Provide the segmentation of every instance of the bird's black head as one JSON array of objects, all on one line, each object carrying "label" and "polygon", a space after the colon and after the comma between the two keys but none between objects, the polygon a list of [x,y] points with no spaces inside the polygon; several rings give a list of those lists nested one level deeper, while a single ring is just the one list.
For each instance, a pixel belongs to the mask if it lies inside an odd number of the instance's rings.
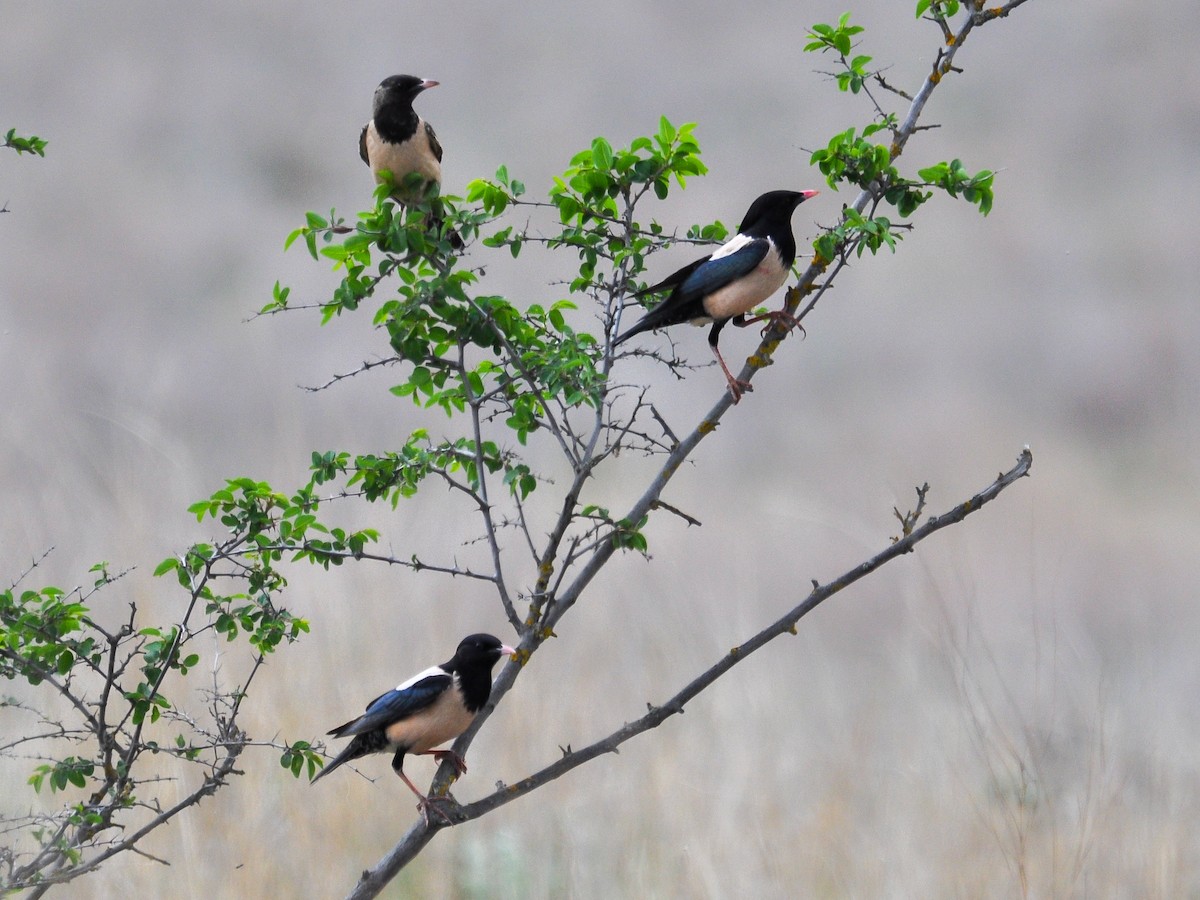
[{"label": "bird's black head", "polygon": [[459,643],[453,661],[453,669],[481,669],[489,672],[503,655],[510,655],[516,651],[505,645],[497,638],[489,634],[481,634],[469,635]]},{"label": "bird's black head", "polygon": [[773,226],[777,227],[782,223],[790,233],[790,218],[795,209],[804,201],[816,195],[817,191],[803,191],[777,190],[762,194],[752,203],[738,229],[740,233],[752,233],[761,232],[765,234]]},{"label": "bird's black head", "polygon": [[775,244],[780,256],[780,260],[785,267],[790,267],[795,259],[796,247],[791,225],[791,216],[800,203],[816,195],[817,191],[798,191],[778,190],[764,193],[752,203],[737,232],[756,238],[768,238]]},{"label": "bird's black head", "polygon": [[440,83],[408,75],[399,74],[390,76],[382,81],[375,92],[373,112],[377,117],[381,110],[391,105],[401,105],[411,108],[412,101],[423,91]]}]

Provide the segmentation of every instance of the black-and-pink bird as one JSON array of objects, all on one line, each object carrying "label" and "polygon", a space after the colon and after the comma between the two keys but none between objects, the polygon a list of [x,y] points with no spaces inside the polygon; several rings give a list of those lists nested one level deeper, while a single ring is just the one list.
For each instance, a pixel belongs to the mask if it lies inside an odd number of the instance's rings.
[{"label": "black-and-pink bird", "polygon": [[[359,139],[359,154],[380,183],[384,180],[380,173],[384,170],[389,172],[394,186],[393,197],[403,204],[427,198],[432,186],[440,186],[443,151],[432,126],[413,110],[413,101],[425,90],[437,86],[439,82],[408,75],[393,75],[383,80],[374,93],[372,118],[362,129]],[[414,174],[421,178],[409,181]]]},{"label": "black-and-pink bird", "polygon": [[432,749],[459,736],[469,727],[490,697],[493,667],[502,657],[516,652],[490,634],[474,634],[462,639],[450,661],[421,672],[370,702],[364,714],[328,732],[330,736],[354,738],[311,782],[316,782],[345,763],[373,753],[393,752],[392,768],[419,799],[419,808],[428,822],[428,810],[437,798],[426,797],[402,770],[404,757],[409,754],[431,754],[438,762],[449,757],[460,775],[466,772],[465,761],[452,751]]},{"label": "black-and-pink bird", "polygon": [[390,76],[381,82],[374,94],[372,119],[362,128],[359,139],[359,155],[370,168],[378,184],[390,177],[392,186],[391,197],[404,206],[427,200],[431,209],[429,223],[433,234],[443,236],[456,251],[464,248],[464,241],[457,231],[450,229],[443,234],[443,212],[436,196],[440,190],[443,149],[432,126],[414,111],[413,102],[425,90],[437,86],[439,82],[402,74]]},{"label": "black-and-pink bird", "polygon": [[785,282],[796,255],[796,246],[790,219],[797,206],[819,192],[778,190],[763,194],[752,203],[735,235],[713,253],[680,269],[664,280],[637,293],[636,297],[671,291],[668,297],[648,312],[643,318],[613,341],[614,348],[636,334],[686,322],[699,325],[711,323],[708,343],[727,380],[734,404],[751,385],[735,379],[718,349],[718,336],[728,321],[741,328],[766,318],[795,322],[782,310],[747,319],[746,314],[774,294]]}]

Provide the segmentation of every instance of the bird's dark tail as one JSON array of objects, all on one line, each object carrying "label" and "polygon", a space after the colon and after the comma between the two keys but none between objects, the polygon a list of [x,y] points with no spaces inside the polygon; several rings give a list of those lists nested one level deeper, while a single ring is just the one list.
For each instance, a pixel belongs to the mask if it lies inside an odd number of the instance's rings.
[{"label": "bird's dark tail", "polygon": [[348,745],[311,780],[310,785],[315,783],[328,774],[348,762],[361,757],[370,752],[357,737]]},{"label": "bird's dark tail", "polygon": [[615,338],[612,343],[613,348],[615,348],[628,339],[641,331],[636,325]]},{"label": "bird's dark tail", "polygon": [[461,235],[454,229],[445,225],[444,214],[439,203],[435,200],[431,208],[428,220],[431,232],[436,236],[443,236],[455,251],[461,251],[465,245]]},{"label": "bird's dark tail", "polygon": [[654,309],[646,314],[636,323],[613,340],[612,347],[615,348],[630,338],[644,332],[653,330],[663,324],[654,314]]}]

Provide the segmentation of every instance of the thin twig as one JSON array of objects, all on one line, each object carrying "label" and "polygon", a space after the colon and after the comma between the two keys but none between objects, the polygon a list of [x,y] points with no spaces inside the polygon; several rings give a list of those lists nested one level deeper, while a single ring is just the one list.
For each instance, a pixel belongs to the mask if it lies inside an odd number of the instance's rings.
[{"label": "thin twig", "polygon": [[483,522],[487,541],[491,556],[495,588],[510,624],[519,632],[521,621],[516,611],[505,581],[500,549],[488,493],[487,468],[484,457],[482,430],[480,416],[480,403],[472,391],[465,364],[465,346],[461,341],[458,346],[459,356],[457,364],[458,373],[468,405],[473,433],[475,479],[478,487],[479,512]]},{"label": "thin twig", "polygon": [[403,361],[400,356],[394,356],[374,361],[364,361],[358,368],[342,373],[336,373],[324,383],[312,386],[302,386],[303,390],[312,393],[323,391],[343,380],[349,379],[378,367],[393,365]]}]

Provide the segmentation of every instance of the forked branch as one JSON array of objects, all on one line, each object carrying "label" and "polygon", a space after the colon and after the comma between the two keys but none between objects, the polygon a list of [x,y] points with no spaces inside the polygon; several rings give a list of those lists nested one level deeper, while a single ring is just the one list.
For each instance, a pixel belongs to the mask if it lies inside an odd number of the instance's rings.
[{"label": "forked branch", "polygon": [[[454,824],[471,821],[537,789],[597,757],[616,751],[625,742],[662,724],[747,657],[781,635],[795,632],[798,622],[822,602],[875,571],[891,560],[913,551],[916,545],[940,530],[960,522],[999,496],[1005,489],[1030,473],[1033,458],[1030,448],[1023,448],[1016,465],[971,497],[917,526],[915,521],[908,523],[904,534],[875,555],[823,585],[814,580],[812,591],[790,610],[727,653],[660,705],[650,705],[645,715],[618,728],[605,737],[579,750],[565,749],[560,759],[514,784],[498,786],[494,792],[473,803],[461,805],[447,798],[440,806]],[[348,898],[358,900],[374,897],[410,862],[446,823],[433,816],[428,823],[419,818],[401,840],[374,868],[366,871]],[[501,673],[500,680],[510,680],[520,666],[511,662]]]}]

